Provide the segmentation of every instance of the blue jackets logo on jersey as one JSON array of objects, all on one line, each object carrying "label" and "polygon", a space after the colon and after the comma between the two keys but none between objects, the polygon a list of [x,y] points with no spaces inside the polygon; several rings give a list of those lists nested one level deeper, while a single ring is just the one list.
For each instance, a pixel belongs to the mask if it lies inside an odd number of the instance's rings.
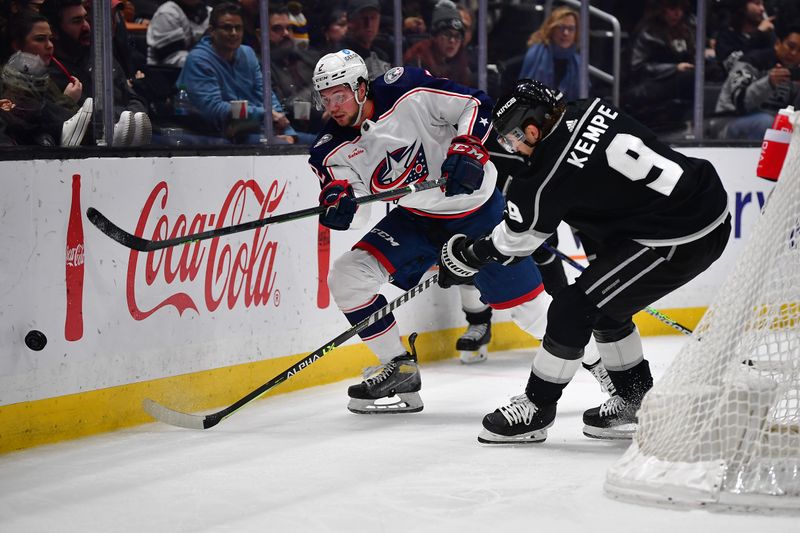
[{"label": "blue jackets logo on jersey", "polygon": [[422,143],[417,150],[417,140],[410,146],[406,146],[387,153],[385,157],[372,172],[371,181],[371,188],[375,191],[389,190],[425,180],[429,174],[427,162]]},{"label": "blue jackets logo on jersey", "polygon": [[402,75],[404,71],[404,67],[395,67],[388,71],[384,75],[384,80],[386,84],[392,84],[398,80]]}]

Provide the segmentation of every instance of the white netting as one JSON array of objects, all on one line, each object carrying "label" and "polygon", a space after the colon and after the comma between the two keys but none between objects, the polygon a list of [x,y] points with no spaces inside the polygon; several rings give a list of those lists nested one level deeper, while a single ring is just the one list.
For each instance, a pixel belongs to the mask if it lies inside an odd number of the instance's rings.
[{"label": "white netting", "polygon": [[732,508],[800,510],[800,112],[793,116],[794,133],[780,178],[737,263],[695,331],[663,377],[645,397],[639,415],[639,429],[629,450],[608,472],[605,489],[610,496],[647,502],[692,505],[719,505]]}]

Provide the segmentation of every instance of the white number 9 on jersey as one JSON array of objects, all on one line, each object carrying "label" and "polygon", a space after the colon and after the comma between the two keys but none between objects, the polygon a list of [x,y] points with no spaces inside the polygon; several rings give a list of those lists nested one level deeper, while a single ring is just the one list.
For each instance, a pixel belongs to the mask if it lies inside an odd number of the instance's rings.
[{"label": "white number 9 on jersey", "polygon": [[632,134],[617,134],[606,149],[606,154],[609,166],[632,181],[638,181],[650,177],[656,178],[645,185],[664,196],[669,196],[682,175],[683,171],[677,163],[655,152],[640,139]]}]

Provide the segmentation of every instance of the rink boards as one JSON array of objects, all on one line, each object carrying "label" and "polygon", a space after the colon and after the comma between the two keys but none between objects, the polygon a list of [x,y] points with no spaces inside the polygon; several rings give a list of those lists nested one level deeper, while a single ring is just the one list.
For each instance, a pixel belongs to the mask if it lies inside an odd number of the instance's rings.
[{"label": "rink boards", "polygon": [[[231,403],[349,327],[329,297],[324,279],[333,261],[359,238],[362,232],[322,232],[314,218],[289,222],[253,231],[150,253],[133,252],[108,238],[86,220],[86,208],[95,207],[123,229],[149,239],[173,237],[315,206],[319,186],[303,155],[156,158],[106,158],[1,162],[4,190],[0,205],[0,281],[0,452],[116,429],[151,421],[139,405],[147,397],[186,411],[198,411]],[[729,270],[772,185],[754,176],[758,150],[754,148],[694,148],[681,151],[711,159],[728,188],[735,232],[722,259],[689,285],[652,305],[688,327],[694,326]],[[395,313],[403,333],[421,332],[418,346],[422,361],[455,357],[454,342],[464,323],[456,290],[432,290]],[[353,342],[329,354],[276,389],[278,393],[352,377],[374,361],[363,345]],[[533,346],[536,342],[511,324],[507,312],[495,314],[494,350]],[[673,332],[645,314],[636,318],[644,335]],[[25,346],[25,335],[33,329],[45,333],[48,342],[41,352]],[[582,253],[565,227],[560,230],[562,250],[580,259]],[[384,204],[371,206],[374,222],[387,210]],[[80,181],[79,194],[72,195],[75,181]],[[390,288],[387,297],[401,292]]]}]

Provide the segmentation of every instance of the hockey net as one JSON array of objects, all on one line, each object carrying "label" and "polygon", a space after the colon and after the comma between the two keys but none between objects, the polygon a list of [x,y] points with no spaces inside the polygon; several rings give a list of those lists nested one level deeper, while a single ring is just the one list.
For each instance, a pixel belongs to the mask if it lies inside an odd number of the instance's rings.
[{"label": "hockey net", "polygon": [[731,509],[800,511],[800,112],[792,117],[794,132],[781,175],[736,265],[696,329],[663,376],[646,396],[638,413],[639,427],[630,449],[607,473],[605,491],[612,497],[644,503],[663,503],[684,506],[713,506]]}]

